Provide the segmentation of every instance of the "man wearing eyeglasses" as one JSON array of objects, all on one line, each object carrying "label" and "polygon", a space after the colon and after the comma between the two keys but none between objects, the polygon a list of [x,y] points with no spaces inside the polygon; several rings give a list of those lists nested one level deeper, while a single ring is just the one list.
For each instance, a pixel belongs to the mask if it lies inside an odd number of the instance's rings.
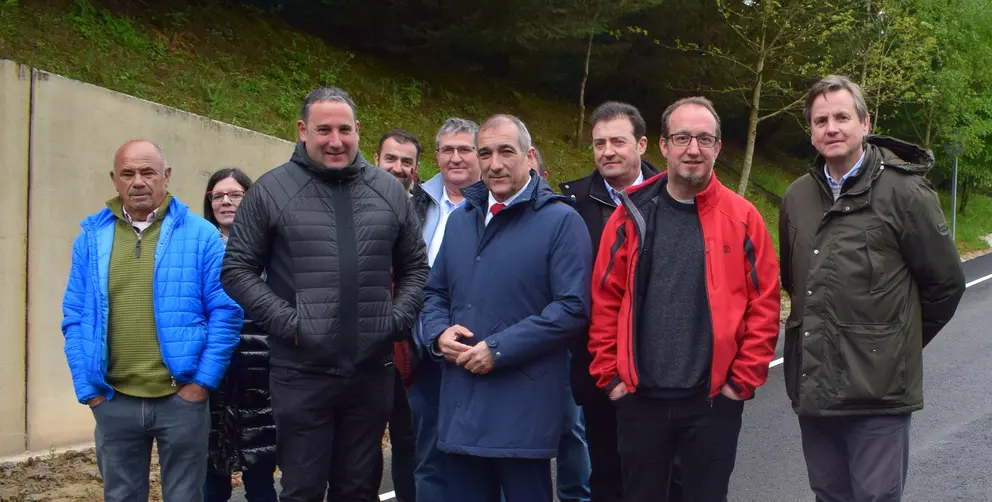
[{"label": "man wearing eyeglasses", "polygon": [[245,195],[232,228],[221,276],[225,289],[270,336],[270,384],[273,415],[276,424],[278,465],[282,473],[282,502],[321,501],[327,488],[330,500],[369,500],[376,495],[375,466],[381,451],[381,438],[393,404],[394,370],[390,364],[393,343],[409,335],[423,302],[423,288],[429,271],[418,218],[402,184],[389,174],[366,161],[359,152],[359,123],[355,104],[347,93],[337,88],[318,88],[304,99],[297,124],[300,139],[289,161],[261,176]]},{"label": "man wearing eyeglasses", "polygon": [[683,499],[697,502],[724,501],[734,465],[744,403],[766,380],[779,330],[779,295],[778,266],[772,241],[760,214],[750,202],[723,186],[714,175],[714,164],[721,147],[719,117],[707,99],[693,96],[673,103],[663,114],[660,147],[669,169],[620,194],[621,204],[608,221],[602,237],[592,279],[593,304],[588,347],[593,359],[589,371],[617,408],[618,448],[622,461],[625,502],[667,501],[672,458],[679,455]]},{"label": "man wearing eyeglasses", "polygon": [[[465,203],[461,190],[478,182],[482,178],[474,140],[478,125],[472,121],[451,116],[440,128],[435,137],[436,159],[440,172],[425,183],[415,185],[412,192],[414,205],[422,223],[422,235],[428,249],[429,264],[433,267],[446,231],[448,216]],[[415,346],[411,358],[413,367],[408,394],[416,439],[417,464],[414,476],[418,498],[423,501],[444,500],[447,483],[445,455],[437,449],[438,408],[440,387],[440,365],[430,358],[424,347]]]}]

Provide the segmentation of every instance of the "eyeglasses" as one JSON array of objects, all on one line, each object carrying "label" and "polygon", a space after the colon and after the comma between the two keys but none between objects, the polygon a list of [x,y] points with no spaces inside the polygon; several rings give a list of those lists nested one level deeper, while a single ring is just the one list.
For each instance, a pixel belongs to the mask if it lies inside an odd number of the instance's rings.
[{"label": "eyeglasses", "polygon": [[673,134],[668,137],[673,145],[683,147],[688,146],[693,138],[697,140],[697,145],[701,148],[714,148],[719,138],[708,134],[703,134],[696,136],[683,133],[676,133],[678,134]]},{"label": "eyeglasses", "polygon": [[465,146],[461,146],[456,148],[452,146],[446,146],[439,150],[440,154],[445,157],[449,157],[453,156],[454,152],[457,151],[459,156],[463,157],[467,156],[472,153],[475,149],[475,147]]},{"label": "eyeglasses", "polygon": [[246,192],[243,190],[236,190],[232,191],[225,192],[221,191],[207,191],[206,196],[210,201],[214,202],[222,200],[227,195],[232,202],[240,202],[243,198]]}]

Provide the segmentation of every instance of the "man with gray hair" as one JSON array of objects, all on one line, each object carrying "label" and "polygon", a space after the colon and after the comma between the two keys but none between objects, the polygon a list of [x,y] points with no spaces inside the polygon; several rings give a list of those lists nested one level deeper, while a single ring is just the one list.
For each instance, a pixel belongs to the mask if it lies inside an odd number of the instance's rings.
[{"label": "man with gray hair", "polygon": [[[414,186],[412,198],[423,229],[422,237],[427,246],[429,264],[433,266],[445,234],[449,215],[464,204],[464,197],[461,190],[480,181],[480,170],[474,140],[478,127],[475,122],[451,116],[440,128],[435,137],[435,156],[440,172],[425,183]],[[417,464],[414,476],[419,500],[443,500],[446,484],[445,457],[437,448],[437,421],[440,378],[440,368],[437,362],[431,361],[422,346],[416,345],[411,352],[412,371],[408,393],[416,439]]]},{"label": "man with gray hair", "polygon": [[447,223],[446,238],[435,260],[426,289],[420,339],[433,358],[442,364],[437,447],[447,454],[447,494],[440,501],[498,502],[502,496],[506,502],[552,501],[553,497],[549,460],[556,455],[563,424],[563,395],[568,377],[568,342],[585,328],[588,321],[592,247],[582,219],[569,205],[570,198],[555,194],[545,180],[532,171],[533,151],[528,130],[518,118],[500,114],[484,121],[474,137],[483,180],[461,190],[466,203],[451,214]]},{"label": "man with gray hair", "polygon": [[262,175],[243,199],[231,232],[221,278],[227,291],[270,336],[270,390],[277,435],[277,461],[283,475],[281,501],[322,501],[330,472],[329,498],[336,501],[367,502],[377,496],[378,483],[374,479],[381,437],[391,410],[394,388],[393,343],[409,335],[422,305],[423,287],[429,270],[420,224],[410,198],[397,178],[367,162],[359,152],[359,125],[353,100],[339,88],[319,88],[304,98],[298,123],[299,140],[290,161]]},{"label": "man with gray hair", "polygon": [[208,391],[218,388],[240,337],[244,312],[222,289],[219,278],[225,248],[216,227],[194,213],[167,190],[172,173],[159,147],[148,140],[130,140],[116,151],[110,177],[118,194],[106,202],[106,207],[82,221],[82,231],[73,245],[71,268],[63,302],[64,348],[78,402],[90,407],[96,423],[95,436],[97,463],[103,480],[104,500],[111,502],[148,500],[150,459],[153,439],[158,446],[162,490],[165,502],[199,500],[206,479],[210,422]]},{"label": "man with gray hair", "polygon": [[793,302],[785,330],[784,365],[787,394],[799,419],[810,485],[818,501],[900,501],[908,472],[910,414],[923,408],[923,349],[951,319],[966,288],[961,263],[933,187],[924,176],[935,164],[931,151],[890,137],[869,136],[870,120],[861,88],[846,77],[831,75],[814,85],[806,97],[805,116],[811,130],[811,141],[819,153],[810,171],[787,188],[780,211],[781,282]]}]

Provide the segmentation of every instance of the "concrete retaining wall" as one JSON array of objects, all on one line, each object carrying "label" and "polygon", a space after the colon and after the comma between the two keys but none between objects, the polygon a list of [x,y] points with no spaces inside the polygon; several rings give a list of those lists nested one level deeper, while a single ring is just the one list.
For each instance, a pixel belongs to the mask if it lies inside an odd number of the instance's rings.
[{"label": "concrete retaining wall", "polygon": [[76,402],[63,349],[61,303],[70,264],[72,242],[80,231],[79,222],[88,215],[100,210],[115,193],[110,177],[114,151],[129,138],[145,138],[160,144],[173,171],[169,191],[200,214],[206,182],[212,172],[226,166],[242,167],[253,179],[289,158],[293,143],[0,59],[0,175],[4,181],[0,195],[0,281],[4,286],[0,314],[6,333],[0,337],[0,456],[64,446],[92,440],[93,420],[88,408]]}]

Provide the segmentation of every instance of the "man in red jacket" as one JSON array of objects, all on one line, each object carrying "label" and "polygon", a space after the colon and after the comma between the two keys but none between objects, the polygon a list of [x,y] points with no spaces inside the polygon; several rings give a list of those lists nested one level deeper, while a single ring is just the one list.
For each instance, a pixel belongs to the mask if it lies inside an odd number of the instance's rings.
[{"label": "man in red jacket", "polygon": [[717,181],[713,168],[721,147],[719,118],[708,99],[693,96],[674,103],[663,113],[660,146],[669,170],[621,193],[622,203],[608,221],[602,237],[593,274],[589,349],[593,359],[589,371],[617,407],[618,449],[622,459],[625,502],[666,501],[673,455],[680,456],[683,499],[697,502],[724,501],[734,465],[744,400],[752,398],[756,389],[766,381],[779,330],[780,292],[776,254],[765,223],[753,205]]}]

